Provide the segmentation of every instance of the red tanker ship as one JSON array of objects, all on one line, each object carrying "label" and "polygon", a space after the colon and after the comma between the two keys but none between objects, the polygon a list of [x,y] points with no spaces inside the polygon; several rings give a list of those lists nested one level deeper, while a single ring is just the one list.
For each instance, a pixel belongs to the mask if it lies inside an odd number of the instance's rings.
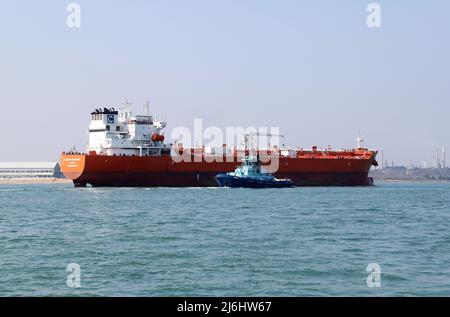
[{"label": "red tanker ship", "polygon": [[[202,187],[217,186],[215,176],[220,173],[232,172],[240,164],[242,151],[236,150],[227,150],[225,144],[221,151],[205,151],[204,146],[200,149],[184,149],[179,145],[173,147],[164,143],[164,136],[161,132],[167,124],[163,121],[159,121],[149,114],[134,117],[126,102],[125,107],[119,111],[105,108],[96,110],[91,113],[91,123],[89,129],[89,145],[87,153],[65,152],[61,155],[61,169],[66,177],[73,180],[75,186],[82,187],[89,185],[94,186],[137,187]],[[259,151],[263,161],[268,166],[276,161],[275,177],[292,179],[296,186],[361,186],[372,185],[373,181],[367,176],[372,165],[377,165],[376,158],[377,151],[361,148],[359,141],[356,149],[339,151],[321,150],[314,146],[311,150],[292,150],[274,147],[270,150]]]}]

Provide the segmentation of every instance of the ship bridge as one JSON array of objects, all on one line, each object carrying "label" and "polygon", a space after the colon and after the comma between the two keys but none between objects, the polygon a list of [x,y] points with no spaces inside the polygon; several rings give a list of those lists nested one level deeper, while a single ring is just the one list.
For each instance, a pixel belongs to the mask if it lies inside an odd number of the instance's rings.
[{"label": "ship bridge", "polygon": [[[123,107],[117,111],[113,108],[99,108],[94,110],[91,114],[91,122],[89,126],[89,139],[88,152],[93,155],[97,154],[102,155],[133,155],[137,156],[160,155],[167,152],[169,148],[164,142],[164,136],[161,131],[166,127],[166,122],[157,120],[149,112],[148,108],[145,115],[133,115],[130,105],[126,100]],[[148,107],[148,102],[145,106]]]}]

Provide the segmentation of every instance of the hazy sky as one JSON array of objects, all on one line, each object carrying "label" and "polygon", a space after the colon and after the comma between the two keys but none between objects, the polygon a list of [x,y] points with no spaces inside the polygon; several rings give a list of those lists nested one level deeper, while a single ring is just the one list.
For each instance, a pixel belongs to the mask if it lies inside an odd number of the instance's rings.
[{"label": "hazy sky", "polygon": [[354,146],[357,132],[361,131],[368,147],[384,149],[386,158],[401,163],[432,161],[435,149],[446,145],[450,151],[450,1],[378,1],[382,10],[382,26],[378,29],[368,28],[366,7],[371,1],[352,0],[320,1],[281,0],[135,1],[77,1],[81,6],[81,28],[68,28],[66,7],[71,1],[2,1],[0,8],[0,73],[1,161],[57,160],[59,153],[73,145],[85,150],[90,111],[97,106],[117,106],[125,97],[133,101],[136,110],[141,111],[144,102],[150,98],[153,111],[168,120],[168,131],[177,126],[192,126],[194,118],[201,118],[209,126],[279,126],[286,137],[285,143],[304,147],[332,145],[337,148]]}]

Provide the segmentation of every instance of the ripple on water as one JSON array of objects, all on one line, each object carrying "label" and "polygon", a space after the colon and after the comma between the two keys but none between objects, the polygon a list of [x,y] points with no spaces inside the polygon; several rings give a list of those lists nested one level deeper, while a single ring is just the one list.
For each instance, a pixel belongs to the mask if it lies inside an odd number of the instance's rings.
[{"label": "ripple on water", "polygon": [[[231,295],[239,296],[362,295],[449,295],[448,281],[441,276],[450,273],[446,268],[450,262],[450,190],[448,183],[380,183],[370,188],[298,188],[286,190],[257,190],[218,188],[74,188],[68,184],[0,186],[0,242],[2,246],[0,285],[0,295],[65,296],[174,296]],[[367,287],[367,265],[373,261],[381,266],[382,287],[375,292]],[[66,287],[67,266],[70,262],[81,265],[82,288],[76,290]]]}]

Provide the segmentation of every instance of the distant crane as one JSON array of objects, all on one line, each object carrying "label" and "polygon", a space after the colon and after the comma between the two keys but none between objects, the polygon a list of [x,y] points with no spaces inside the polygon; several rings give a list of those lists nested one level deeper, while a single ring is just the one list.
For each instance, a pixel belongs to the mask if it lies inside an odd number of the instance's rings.
[{"label": "distant crane", "polygon": [[439,149],[436,149],[436,154],[435,158],[436,162],[436,169],[439,169],[441,167],[439,153]]},{"label": "distant crane", "polygon": [[445,147],[443,147],[442,152],[443,156],[442,163],[442,168],[446,168],[446,151]]}]

